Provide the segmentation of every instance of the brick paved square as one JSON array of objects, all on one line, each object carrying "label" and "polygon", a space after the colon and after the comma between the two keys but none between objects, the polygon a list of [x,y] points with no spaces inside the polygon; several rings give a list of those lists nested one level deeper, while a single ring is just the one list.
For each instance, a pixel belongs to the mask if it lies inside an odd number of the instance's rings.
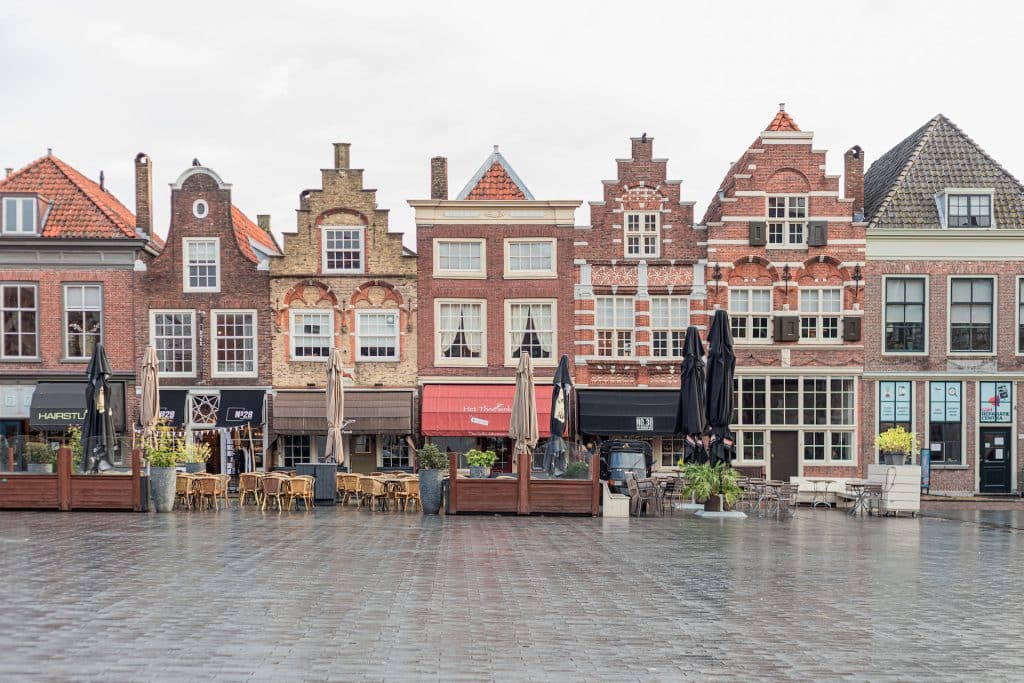
[{"label": "brick paved square", "polygon": [[1015,569],[1024,550],[1019,512],[986,520],[984,512],[925,519],[851,519],[837,512],[800,510],[794,520],[705,521],[681,514],[661,519],[430,517],[339,508],[280,514],[234,509],[217,513],[112,514],[0,513],[0,569],[5,591],[0,617],[0,681],[215,681],[808,680],[1012,680],[1024,669],[1017,636],[1022,629]]}]

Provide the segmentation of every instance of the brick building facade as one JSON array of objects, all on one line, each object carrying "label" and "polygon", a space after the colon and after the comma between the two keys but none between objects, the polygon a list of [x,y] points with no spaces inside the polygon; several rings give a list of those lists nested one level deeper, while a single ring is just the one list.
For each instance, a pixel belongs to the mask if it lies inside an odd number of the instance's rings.
[{"label": "brick building facade", "polygon": [[[90,179],[50,153],[0,181],[0,421],[0,470],[24,470],[24,439],[53,444],[64,441],[69,426],[80,426],[85,414],[85,371],[96,344],[103,341],[112,369],[111,395],[116,430],[130,442],[130,432],[137,419],[135,399],[136,357],[133,330],[140,265],[148,259],[159,240],[150,234],[147,212],[139,220],[104,187],[102,171],[98,183]],[[128,449],[122,444],[115,456],[115,464],[125,465]]]},{"label": "brick building facade", "polygon": [[866,282],[869,294],[865,309],[865,359],[862,432],[866,453],[874,461],[873,437],[888,427],[901,426],[916,434],[929,455],[931,492],[955,494],[1020,492],[1021,464],[1018,445],[1022,427],[1017,406],[1024,379],[1024,275],[1019,265],[1024,257],[1024,186],[946,118],[939,114],[873,163],[866,177],[868,223]]},{"label": "brick building facade", "polygon": [[542,437],[547,435],[551,379],[561,355],[573,356],[573,287],[572,274],[574,214],[580,202],[536,200],[496,148],[454,201],[447,198],[447,161],[437,157],[431,163],[431,199],[409,201],[416,215],[418,259],[419,380],[422,387],[422,433],[441,446],[461,453],[473,447],[493,448],[500,457],[497,469],[511,469],[511,447],[507,435],[516,364],[522,351],[530,352],[535,371],[539,422]]},{"label": "brick building facade", "polygon": [[863,152],[856,146],[845,154],[845,193],[841,192],[839,177],[825,173],[826,152],[813,149],[813,133],[802,131],[781,106],[777,116],[730,168],[704,218],[707,231],[707,282],[709,309],[724,307],[730,313],[737,363],[736,422],[738,466],[762,470],[771,478],[787,480],[791,476],[856,476],[865,470],[857,429],[863,354],[861,335],[865,226],[863,219]]},{"label": "brick building facade", "polygon": [[579,408],[579,427],[585,440],[596,442],[612,437],[642,438],[651,441],[656,465],[673,466],[681,456],[681,441],[673,438],[683,340],[688,324],[706,330],[705,233],[701,226],[694,226],[694,202],[681,200],[681,181],[667,179],[667,159],[653,158],[653,137],[631,138],[631,157],[617,160],[617,179],[603,181],[603,200],[591,203],[591,224],[575,229],[574,256],[575,289],[574,298],[576,384]]},{"label": "brick building facade", "polygon": [[346,388],[345,413],[347,421],[344,451],[352,471],[411,467],[408,439],[414,432],[414,397],[417,369],[416,316],[416,256],[403,247],[401,234],[388,231],[388,211],[377,207],[376,190],[363,188],[363,170],[350,168],[350,144],[335,143],[333,168],[321,169],[321,189],[305,190],[300,196],[296,232],[284,234],[284,257],[271,262],[270,281],[273,321],[274,432],[276,465],[287,466],[325,456],[326,412],[325,399],[326,361],[332,348],[340,348],[350,383]]},{"label": "brick building facade", "polygon": [[171,185],[170,224],[165,245],[148,266],[135,318],[138,364],[146,346],[153,344],[160,362],[161,415],[192,438],[209,444],[213,455],[207,466],[209,471],[230,473],[263,465],[265,445],[266,392],[270,389],[272,373],[269,263],[281,253],[271,234],[255,224],[231,203],[231,188],[214,171],[195,162]]}]

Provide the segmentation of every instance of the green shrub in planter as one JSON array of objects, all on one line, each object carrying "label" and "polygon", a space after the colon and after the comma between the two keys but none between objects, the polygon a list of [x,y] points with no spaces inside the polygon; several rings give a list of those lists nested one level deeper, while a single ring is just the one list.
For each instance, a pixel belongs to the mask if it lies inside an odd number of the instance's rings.
[{"label": "green shrub in planter", "polygon": [[441,508],[442,471],[449,466],[449,458],[436,445],[427,443],[416,452],[416,459],[419,470],[419,483],[422,511],[426,514],[437,514]]},{"label": "green shrub in planter", "polygon": [[49,444],[35,443],[29,442],[26,446],[26,453],[28,461],[33,464],[46,465],[53,465],[56,461],[56,456],[55,452]]},{"label": "green shrub in planter", "polygon": [[494,450],[482,451],[475,449],[470,449],[466,454],[467,463],[472,467],[481,467],[488,468],[492,467],[497,460],[497,456]]},{"label": "green shrub in planter", "polygon": [[724,462],[720,462],[713,467],[709,464],[689,464],[684,467],[685,486],[682,494],[694,496],[697,501],[704,502],[706,510],[718,510],[718,495],[722,496],[727,506],[731,506],[740,496],[742,492],[737,483],[737,472]]},{"label": "green shrub in planter", "polygon": [[565,473],[562,478],[567,479],[589,479],[589,469],[588,464],[584,461],[573,461],[567,465]]},{"label": "green shrub in planter", "polygon": [[446,469],[449,465],[449,461],[448,456],[444,453],[434,444],[428,443],[418,450],[416,454],[417,464],[420,469]]}]

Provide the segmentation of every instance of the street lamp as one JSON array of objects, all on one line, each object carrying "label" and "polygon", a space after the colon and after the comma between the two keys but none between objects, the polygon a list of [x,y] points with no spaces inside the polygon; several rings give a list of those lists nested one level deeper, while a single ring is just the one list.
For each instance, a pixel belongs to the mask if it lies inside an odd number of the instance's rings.
[{"label": "street lamp", "polygon": [[722,280],[722,272],[720,266],[717,262],[714,266],[712,274],[712,279],[715,283],[715,294],[716,302],[718,298],[720,281]]}]

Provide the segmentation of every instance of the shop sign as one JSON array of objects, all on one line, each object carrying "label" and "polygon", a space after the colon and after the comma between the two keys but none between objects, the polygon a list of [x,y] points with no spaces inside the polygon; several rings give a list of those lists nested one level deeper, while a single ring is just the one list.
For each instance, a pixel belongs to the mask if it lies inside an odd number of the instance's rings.
[{"label": "shop sign", "polygon": [[979,383],[980,423],[1008,423],[1012,421],[1012,387],[1010,382],[998,381],[984,381]]},{"label": "shop sign", "polygon": [[650,416],[636,416],[636,431],[640,432],[643,431],[654,431],[654,418]]}]

